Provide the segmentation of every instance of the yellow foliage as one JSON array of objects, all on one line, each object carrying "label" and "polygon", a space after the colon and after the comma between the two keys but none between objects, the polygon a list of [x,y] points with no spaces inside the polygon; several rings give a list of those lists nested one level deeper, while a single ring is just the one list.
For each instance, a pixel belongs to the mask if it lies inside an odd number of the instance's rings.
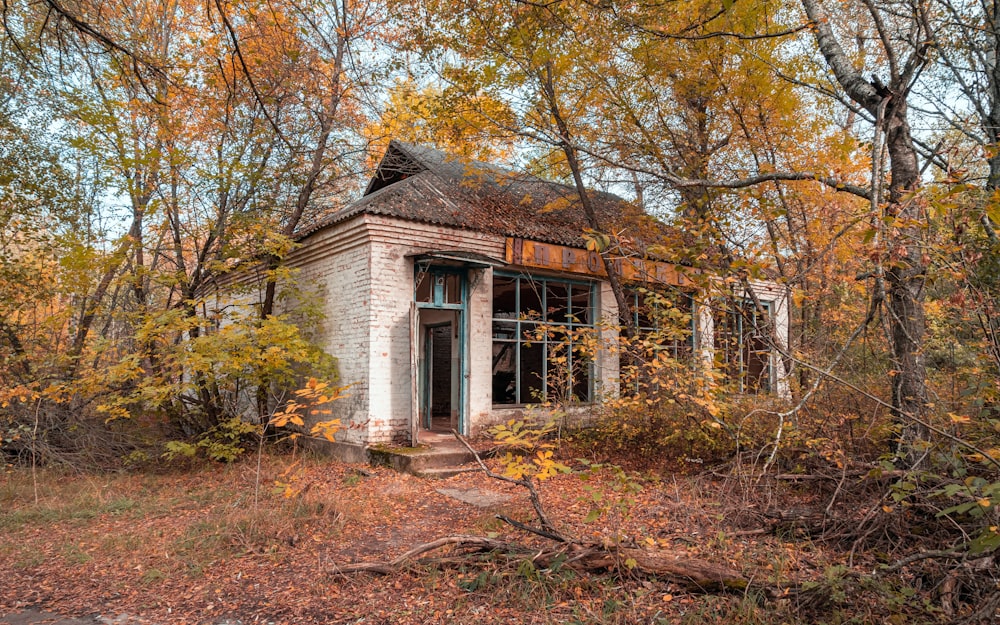
[{"label": "yellow foliage", "polygon": [[[348,386],[332,387],[328,382],[320,381],[315,378],[310,378],[303,387],[292,392],[298,400],[292,399],[285,403],[281,409],[275,412],[268,423],[275,428],[286,427],[290,424],[301,427],[305,426],[304,414],[330,414],[331,410],[311,408],[312,406],[325,404],[345,397]],[[310,436],[324,439],[331,442],[335,441],[335,434],[341,427],[341,419],[331,419],[317,422],[311,426],[308,432]]]}]

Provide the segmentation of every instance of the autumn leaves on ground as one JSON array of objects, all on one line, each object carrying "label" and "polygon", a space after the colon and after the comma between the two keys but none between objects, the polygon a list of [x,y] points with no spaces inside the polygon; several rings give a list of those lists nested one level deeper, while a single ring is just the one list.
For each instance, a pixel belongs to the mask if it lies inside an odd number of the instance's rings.
[{"label": "autumn leaves on ground", "polygon": [[[478,535],[547,550],[553,545],[496,520],[497,512],[532,523],[528,493],[475,471],[439,481],[312,457],[295,463],[289,455],[265,455],[260,470],[252,458],[229,464],[201,464],[184,470],[107,474],[67,473],[8,468],[0,479],[0,615],[34,605],[63,614],[129,614],[155,623],[262,622],[289,623],[601,623],[806,622],[874,621],[890,615],[912,621],[924,612],[907,604],[912,590],[894,575],[862,577],[876,567],[868,554],[848,554],[841,542],[809,540],[809,520],[775,520],[788,511],[826,505],[837,483],[796,486],[796,479],[765,479],[749,485],[721,467],[715,475],[631,473],[612,468],[593,470],[577,459],[564,460],[575,470],[540,483],[542,501],[560,533],[594,543],[631,545],[684,558],[698,558],[737,570],[751,583],[740,592],[703,592],[678,582],[634,573],[627,562],[603,574],[581,573],[564,561],[542,568],[523,558],[498,553],[470,555],[441,550],[387,575],[337,573],[338,566],[361,561],[388,561],[418,544],[451,534]],[[506,503],[484,509],[446,496],[439,489],[486,491],[510,496]],[[835,518],[856,523],[863,512],[839,511]]]}]

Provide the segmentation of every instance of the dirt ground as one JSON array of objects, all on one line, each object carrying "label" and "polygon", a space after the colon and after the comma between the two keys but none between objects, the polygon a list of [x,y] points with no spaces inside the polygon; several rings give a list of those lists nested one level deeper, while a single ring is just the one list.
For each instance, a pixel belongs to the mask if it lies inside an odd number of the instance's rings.
[{"label": "dirt ground", "polygon": [[[252,460],[227,466],[209,465],[164,474],[70,475],[46,472],[33,481],[28,471],[10,469],[0,475],[0,614],[19,615],[30,609],[49,612],[32,620],[5,617],[11,625],[56,621],[62,625],[90,625],[94,615],[136,623],[327,623],[624,623],[709,622],[747,597],[720,598],[694,593],[662,580],[599,578],[525,569],[523,564],[498,561],[475,565],[458,558],[433,566],[415,564],[389,576],[338,573],[338,566],[361,561],[386,561],[421,543],[450,534],[469,534],[542,545],[543,539],[530,537],[496,519],[497,512],[530,522],[531,510],[526,493],[477,472],[442,480],[424,479],[380,469],[316,460],[297,463],[281,456],[266,458],[260,472]],[[556,476],[541,485],[542,500],[562,532],[595,541],[626,540],[727,565],[760,582],[816,575],[822,555],[799,545],[794,552],[777,539],[743,531],[721,512],[726,487],[696,478],[638,479],[625,489],[620,477],[605,472],[586,481],[575,475]],[[683,621],[699,610],[710,620]],[[53,613],[84,620],[54,621]]]}]

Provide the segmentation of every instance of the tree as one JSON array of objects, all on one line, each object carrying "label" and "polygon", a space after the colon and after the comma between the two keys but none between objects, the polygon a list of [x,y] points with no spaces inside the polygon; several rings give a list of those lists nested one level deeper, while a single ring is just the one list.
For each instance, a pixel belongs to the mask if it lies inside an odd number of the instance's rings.
[{"label": "tree", "polygon": [[[381,18],[378,4],[329,5],[214,3],[152,0],[136,4],[5,3],[5,40],[37,74],[37,86],[50,96],[37,102],[60,132],[60,160],[72,159],[100,173],[108,191],[95,195],[106,203],[93,213],[110,225],[81,247],[73,283],[55,281],[47,285],[66,301],[65,330],[71,336],[54,351],[61,365],[57,380],[82,398],[88,417],[165,415],[174,431],[190,437],[207,433],[243,410],[232,398],[254,386],[265,416],[276,401],[271,383],[287,384],[309,364],[330,374],[329,361],[308,347],[307,327],[295,331],[296,319],[272,314],[280,280],[290,294],[296,288],[280,261],[294,247],[291,238],[310,210],[337,205],[360,164],[363,141],[358,131],[365,121],[362,90],[377,74],[351,46],[374,35]],[[234,269],[261,261],[268,267],[258,293],[243,295],[256,305],[253,316],[212,308],[206,298],[210,285]],[[232,358],[227,349],[241,343],[259,348],[259,366]],[[115,224],[118,203],[124,204],[124,224]],[[62,62],[74,70],[54,72]]]},{"label": "tree", "polygon": [[[743,284],[764,266],[736,252],[747,244],[739,238],[749,206],[785,203],[780,210],[753,215],[765,225],[771,248],[769,264],[784,265],[797,244],[782,234],[773,213],[789,215],[787,184],[800,194],[816,182],[870,202],[866,254],[872,261],[872,311],[884,310],[892,348],[891,396],[910,463],[919,459],[929,407],[923,351],[925,283],[929,260],[926,247],[927,215],[920,187],[919,152],[910,129],[909,112],[912,85],[928,63],[928,50],[938,30],[925,2],[919,0],[891,3],[863,2],[848,8],[852,22],[831,20],[818,0],[801,2],[818,51],[815,77],[786,69],[805,61],[799,39],[791,39],[805,27],[779,3],[749,6],[686,2],[669,8],[601,7],[567,1],[539,5],[469,2],[447,11],[430,1],[426,10],[444,18],[443,25],[421,31],[424,48],[445,45],[465,58],[465,67],[443,72],[470,93],[493,89],[518,98],[518,134],[561,151],[574,182],[583,190],[586,160],[592,171],[626,171],[637,181],[654,182],[672,191],[687,229],[694,235],[693,257],[710,261],[725,274],[735,273]],[[875,127],[877,148],[870,180],[859,179],[855,155],[840,163],[821,160],[792,144],[824,133],[832,146],[837,140],[829,120],[818,119],[794,139],[805,109],[828,113],[832,104],[845,104],[850,112],[848,125],[867,118]],[[840,44],[848,33],[866,46],[853,58]],[[883,64],[887,75],[866,80],[855,66],[866,63],[873,69]],[[846,235],[861,220],[850,214],[830,231]],[[766,76],[793,77],[781,87]],[[766,93],[764,105],[754,106],[757,93]],[[792,258],[801,260],[810,250],[801,247]],[[804,215],[796,228],[805,229],[809,218]],[[747,190],[743,200],[733,192]]]},{"label": "tree", "polygon": [[499,137],[493,132],[495,125],[491,120],[503,120],[503,125],[510,125],[513,121],[504,103],[493,99],[486,95],[474,96],[469,103],[462,93],[432,86],[421,87],[412,76],[396,81],[389,91],[385,109],[379,119],[368,124],[363,132],[368,137],[373,158],[382,157],[391,139],[432,146],[449,154],[490,163],[507,161],[513,156],[509,137]]},{"label": "tree", "polygon": [[892,403],[898,417],[906,423],[900,436],[909,462],[914,465],[922,456],[921,442],[929,439],[926,424],[929,408],[923,347],[925,328],[924,297],[929,258],[926,247],[927,206],[919,195],[920,166],[909,122],[908,104],[913,81],[927,63],[930,44],[936,34],[930,23],[926,3],[919,0],[902,4],[900,11],[871,2],[864,3],[872,28],[881,46],[879,57],[888,67],[887,84],[875,74],[869,82],[863,78],[841,45],[830,18],[818,0],[802,0],[802,5],[811,23],[817,47],[837,84],[846,96],[874,119],[877,137],[884,133],[889,175],[888,194],[884,205],[881,194],[880,141],[876,141],[872,205],[885,229],[874,238],[876,301],[883,296],[881,283],[884,274],[887,287],[885,291],[894,365],[892,375]]}]

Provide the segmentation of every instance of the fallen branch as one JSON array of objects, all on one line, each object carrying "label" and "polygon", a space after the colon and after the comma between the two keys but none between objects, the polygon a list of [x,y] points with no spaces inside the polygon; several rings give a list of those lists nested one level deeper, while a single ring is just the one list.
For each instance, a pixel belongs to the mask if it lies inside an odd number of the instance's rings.
[{"label": "fallen branch", "polygon": [[381,574],[389,574],[421,555],[449,546],[454,546],[461,549],[470,549],[474,552],[493,551],[509,551],[511,546],[502,541],[489,538],[467,535],[453,535],[440,538],[430,542],[421,544],[409,550],[391,561],[383,563],[375,562],[365,562],[333,567],[333,573],[342,573],[369,572]]},{"label": "fallen branch", "polygon": [[885,566],[884,570],[888,573],[896,572],[910,564],[927,559],[947,559],[961,561],[966,564],[972,561],[994,557],[990,553],[986,553],[971,555],[968,551],[961,549],[947,549],[945,550],[927,550],[918,552],[902,558],[889,565]]},{"label": "fallen branch", "polygon": [[898,470],[888,471],[880,470],[874,475],[872,469],[866,469],[844,471],[839,474],[773,474],[775,475],[766,474],[762,477],[778,480],[789,481],[811,481],[815,480],[836,481],[841,480],[846,477],[864,477],[870,479],[886,479],[899,477],[905,475],[906,471]]},{"label": "fallen branch", "polygon": [[692,590],[708,591],[745,590],[749,582],[737,571],[727,566],[672,553],[633,548],[605,548],[597,545],[573,546],[564,550],[545,552],[534,558],[534,562],[546,566],[554,565],[560,557],[565,557],[564,566],[587,572],[627,572],[631,575],[653,576],[666,579],[685,586]]},{"label": "fallen branch", "polygon": [[495,518],[521,530],[561,543],[569,542],[565,537],[532,527],[503,515],[495,515]]},{"label": "fallen branch", "polygon": [[565,543],[558,548],[532,552],[495,539],[464,535],[454,535],[419,545],[388,562],[364,562],[332,567],[332,572],[343,574],[365,572],[380,574],[390,574],[411,563],[420,556],[449,546],[467,550],[471,553],[500,552],[513,556],[527,558],[540,568],[562,567],[589,573],[606,573],[648,576],[666,579],[698,591],[744,590],[749,583],[740,573],[726,566],[667,552],[652,551],[636,548],[619,548]]}]

